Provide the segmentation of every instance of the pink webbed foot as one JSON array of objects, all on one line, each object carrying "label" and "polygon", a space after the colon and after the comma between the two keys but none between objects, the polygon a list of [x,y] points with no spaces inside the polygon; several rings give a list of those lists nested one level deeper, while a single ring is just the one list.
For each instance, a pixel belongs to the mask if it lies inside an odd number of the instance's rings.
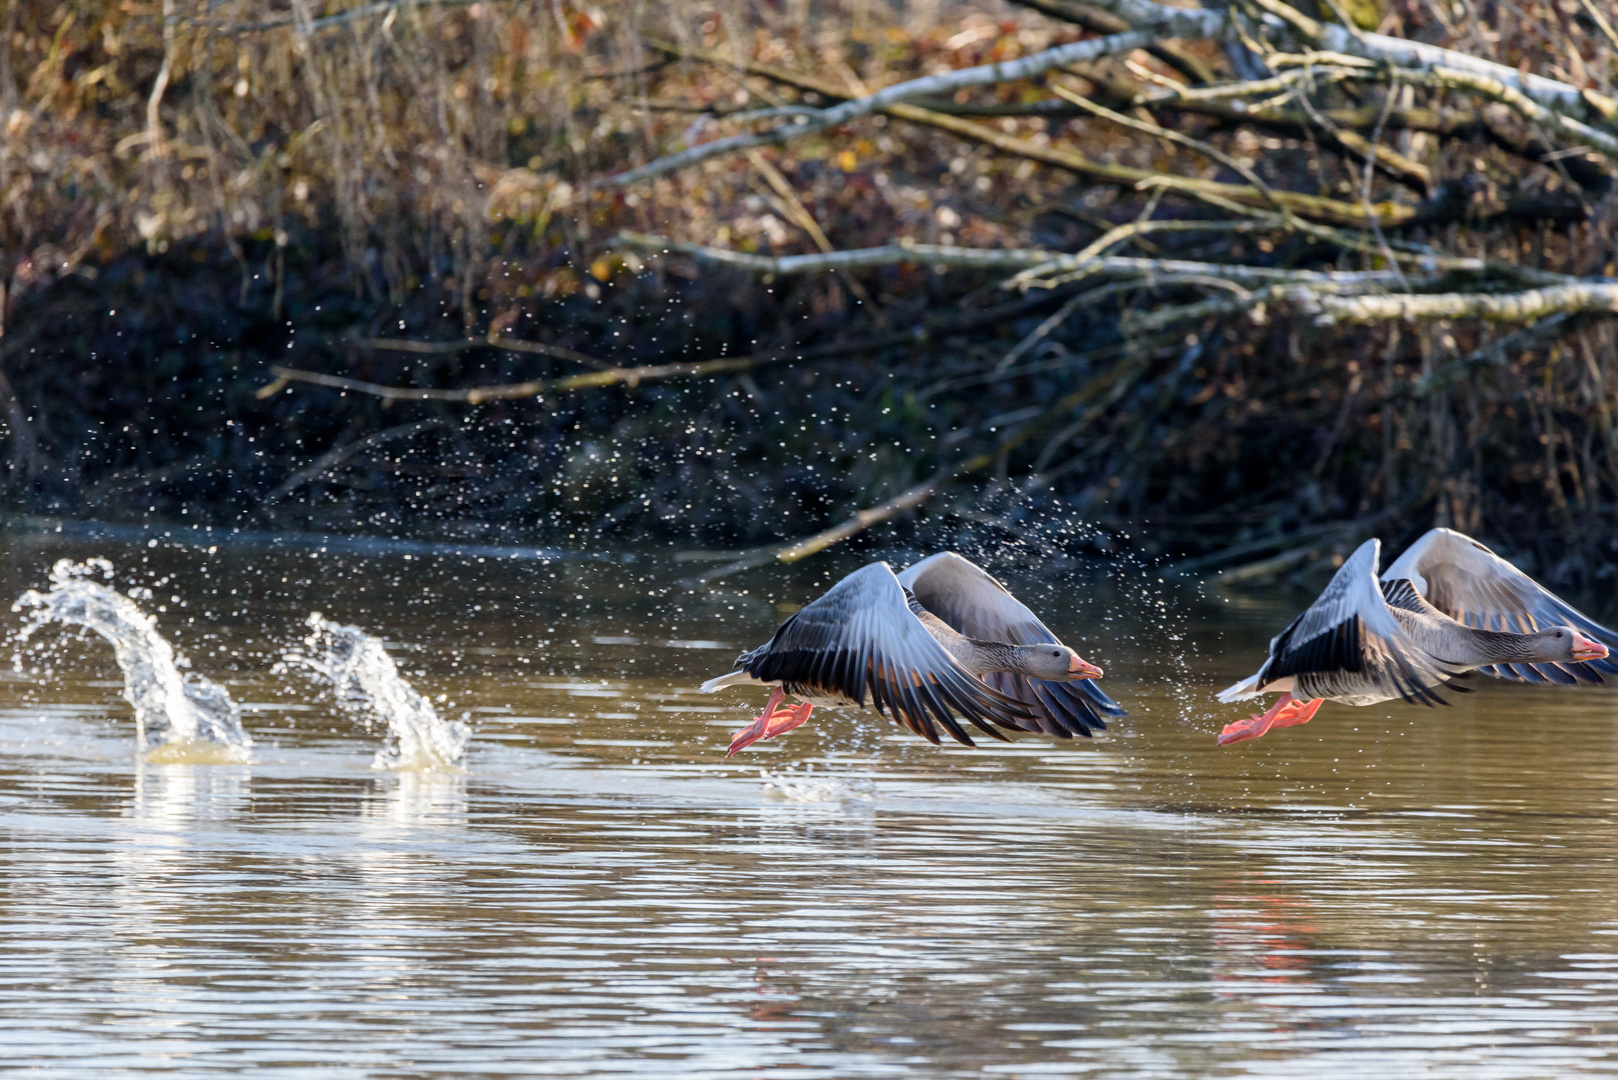
[{"label": "pink webbed foot", "polygon": [[791,706],[779,707],[785,695],[783,690],[779,687],[774,690],[763,712],[748,726],[735,733],[727,752],[727,758],[757,741],[773,738],[802,725],[809,719],[813,706],[809,703],[801,703]]},{"label": "pink webbed foot", "polygon": [[1304,724],[1310,721],[1323,703],[1324,699],[1315,699],[1304,703],[1294,702],[1290,708],[1282,712],[1271,724],[1271,728],[1279,728]]},{"label": "pink webbed foot", "polygon": [[1225,726],[1218,738],[1218,745],[1223,746],[1260,737],[1273,728],[1292,726],[1309,722],[1323,702],[1323,698],[1299,703],[1288,693],[1283,695],[1265,713]]}]

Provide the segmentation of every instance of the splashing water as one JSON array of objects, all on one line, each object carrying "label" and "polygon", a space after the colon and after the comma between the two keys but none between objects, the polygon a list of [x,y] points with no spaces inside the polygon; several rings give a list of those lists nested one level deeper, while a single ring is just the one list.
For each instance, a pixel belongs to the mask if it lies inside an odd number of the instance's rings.
[{"label": "splashing water", "polygon": [[847,778],[823,775],[815,777],[814,766],[811,762],[803,772],[796,771],[792,765],[778,771],[760,770],[764,797],[786,802],[823,803],[838,803],[850,800],[869,800],[875,797],[875,782],[868,778]]},{"label": "splashing water", "polygon": [[301,668],[329,681],[340,708],[361,718],[368,726],[378,716],[388,724],[386,742],[373,761],[374,769],[408,771],[459,771],[469,733],[465,723],[440,719],[430,702],[403,679],[379,639],[358,628],[331,622],[315,611],[306,620],[312,632],[303,641],[303,651],[290,651],[284,655],[284,666]]},{"label": "splashing water", "polygon": [[[26,624],[15,636],[23,644],[48,623],[82,626],[97,632],[111,644],[124,678],[123,696],[135,712],[138,742],[148,761],[159,763],[235,763],[249,760],[252,740],[242,727],[239,708],[223,687],[201,675],[178,670],[188,664],[156,630],[156,616],[145,614],[133,600],[92,579],[99,575],[110,582],[114,568],[106,559],[93,558],[81,564],[63,558],[52,567],[49,592],[27,591],[13,604],[13,611],[26,611]],[[13,657],[14,668],[23,673],[23,654]]]}]

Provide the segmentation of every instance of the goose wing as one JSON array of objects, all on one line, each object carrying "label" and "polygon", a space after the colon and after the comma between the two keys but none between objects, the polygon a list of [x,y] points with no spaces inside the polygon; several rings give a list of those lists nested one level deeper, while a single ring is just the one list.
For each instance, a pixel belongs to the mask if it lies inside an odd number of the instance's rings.
[{"label": "goose wing", "polygon": [[[913,565],[899,575],[898,581],[912,592],[921,605],[963,635],[980,640],[1025,645],[1061,642],[1035,615],[990,574],[955,552],[942,552]],[[1038,730],[1062,739],[1106,729],[1103,716],[1123,717],[1127,713],[1091,680],[1066,682],[1043,680],[1011,673],[990,673],[983,680],[1002,693],[1023,703],[1034,716],[1034,725],[1024,730]]]},{"label": "goose wing", "polygon": [[[1476,540],[1447,528],[1431,529],[1384,572],[1383,581],[1406,579],[1438,610],[1466,626],[1480,629],[1526,633],[1552,626],[1568,626],[1618,652],[1618,635],[1572,607]],[[1605,682],[1604,676],[1618,675],[1618,666],[1608,659],[1577,663],[1499,664],[1478,669],[1486,674],[1515,681],[1564,684]]]},{"label": "goose wing", "polygon": [[1381,543],[1374,538],[1363,543],[1343,564],[1316,602],[1270,643],[1270,657],[1252,682],[1252,690],[1262,692],[1265,685],[1292,676],[1300,697],[1400,697],[1429,704],[1443,703],[1431,689],[1458,673],[1447,670],[1439,659],[1424,652],[1396,620],[1376,576]]},{"label": "goose wing", "polygon": [[911,606],[914,602],[886,563],[873,563],[849,575],[786,621],[768,643],[739,657],[737,666],[761,682],[781,684],[787,691],[801,696],[842,698],[864,705],[868,696],[873,707],[934,744],[940,742],[934,720],[961,744],[975,745],[954,717],[959,715],[996,738],[1003,738],[990,723],[1021,729],[1031,720],[1027,709],[966,671],[922,626]]}]

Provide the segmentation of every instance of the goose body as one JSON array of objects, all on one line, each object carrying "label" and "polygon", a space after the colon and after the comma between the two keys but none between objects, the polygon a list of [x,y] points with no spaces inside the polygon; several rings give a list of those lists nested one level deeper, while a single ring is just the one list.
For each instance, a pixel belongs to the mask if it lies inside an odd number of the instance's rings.
[{"label": "goose body", "polygon": [[1218,739],[1221,745],[1257,738],[1270,729],[1308,722],[1325,699],[1351,705],[1369,705],[1398,698],[1430,705],[1446,703],[1434,691],[1450,679],[1474,670],[1514,681],[1567,684],[1603,682],[1618,669],[1608,658],[1608,643],[1618,645],[1618,635],[1586,617],[1480,543],[1454,530],[1440,528],[1429,531],[1379,577],[1380,541],[1366,540],[1342,566],[1317,601],[1271,642],[1269,656],[1258,672],[1219,693],[1219,699],[1228,703],[1278,691],[1283,695],[1268,712],[1226,727]]},{"label": "goose body", "polygon": [[[999,728],[1043,732],[1062,739],[1106,728],[1102,715],[1124,715],[1115,702],[1091,682],[1103,673],[1065,646],[994,578],[962,556],[947,551],[918,563],[897,576],[885,562],[872,563],[852,573],[787,620],[766,644],[738,656],[734,671],[703,683],[704,693],[735,685],[769,685],[775,688],[763,713],[733,738],[729,753],[802,725],[815,705],[870,706],[937,745],[939,726],[962,745],[975,745],[959,721],[964,720],[992,737],[1004,740]],[[779,708],[787,693],[803,703]]]}]

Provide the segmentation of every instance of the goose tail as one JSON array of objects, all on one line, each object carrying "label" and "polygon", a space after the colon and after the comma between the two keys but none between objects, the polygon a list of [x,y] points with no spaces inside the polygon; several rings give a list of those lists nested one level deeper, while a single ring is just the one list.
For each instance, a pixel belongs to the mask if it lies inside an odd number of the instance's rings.
[{"label": "goose tail", "polygon": [[1259,696],[1261,692],[1257,687],[1259,677],[1255,675],[1242,680],[1220,692],[1217,696],[1219,701],[1227,703],[1243,700]]},{"label": "goose tail", "polygon": [[702,693],[712,693],[729,686],[740,685],[757,684],[758,680],[744,670],[739,670],[705,681],[699,688]]}]

